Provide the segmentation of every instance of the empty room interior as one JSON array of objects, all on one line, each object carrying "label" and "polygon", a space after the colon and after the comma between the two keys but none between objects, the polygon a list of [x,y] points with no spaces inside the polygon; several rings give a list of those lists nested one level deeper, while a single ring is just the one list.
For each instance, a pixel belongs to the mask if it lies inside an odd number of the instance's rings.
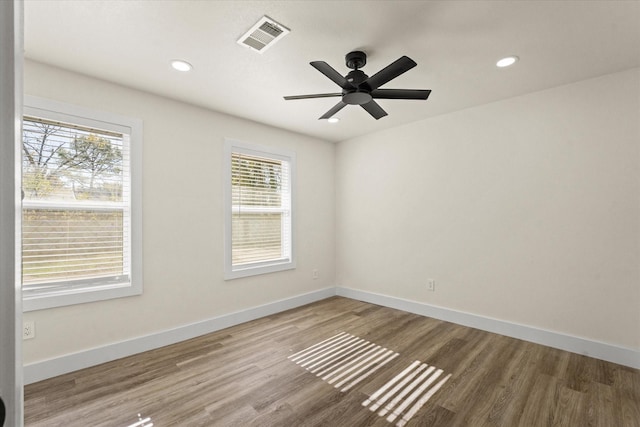
[{"label": "empty room interior", "polygon": [[23,115],[20,148],[22,203],[20,220],[23,340],[24,424],[30,426],[567,426],[640,427],[640,1],[44,1],[26,0],[24,6]]}]

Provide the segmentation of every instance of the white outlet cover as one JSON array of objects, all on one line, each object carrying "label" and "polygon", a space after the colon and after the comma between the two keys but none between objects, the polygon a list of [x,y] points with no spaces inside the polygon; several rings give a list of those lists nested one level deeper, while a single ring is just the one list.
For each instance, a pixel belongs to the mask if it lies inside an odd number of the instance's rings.
[{"label": "white outlet cover", "polygon": [[31,339],[35,338],[35,323],[31,321],[29,321],[23,323],[23,339]]}]

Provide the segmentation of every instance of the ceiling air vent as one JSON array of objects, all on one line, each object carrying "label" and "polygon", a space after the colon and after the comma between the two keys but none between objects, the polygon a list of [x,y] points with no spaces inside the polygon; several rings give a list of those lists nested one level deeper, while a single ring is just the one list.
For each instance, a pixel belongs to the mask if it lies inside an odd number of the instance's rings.
[{"label": "ceiling air vent", "polygon": [[252,28],[239,38],[238,43],[244,46],[248,47],[257,52],[262,53],[279,40],[290,32],[290,30],[277,22],[266,16],[263,16]]}]

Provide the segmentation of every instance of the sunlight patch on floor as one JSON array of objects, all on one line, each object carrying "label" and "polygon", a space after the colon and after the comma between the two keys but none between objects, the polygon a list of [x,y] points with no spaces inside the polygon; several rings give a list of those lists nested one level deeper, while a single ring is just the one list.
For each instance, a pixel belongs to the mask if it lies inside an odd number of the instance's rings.
[{"label": "sunlight patch on floor", "polygon": [[398,353],[380,346],[348,333],[342,332],[334,336],[287,357],[292,361],[314,374],[344,393],[390,361],[397,357]]},{"label": "sunlight patch on floor", "polygon": [[443,376],[443,370],[419,361],[415,361],[380,388],[361,404],[373,412],[378,411],[378,416],[385,417],[388,422],[393,422],[397,420],[396,427],[403,427],[442,386],[452,375]]},{"label": "sunlight patch on floor", "polygon": [[127,426],[128,427],[153,427],[154,424],[151,421],[151,417],[149,417],[143,418],[140,413],[139,415],[138,413],[138,421],[132,424]]}]

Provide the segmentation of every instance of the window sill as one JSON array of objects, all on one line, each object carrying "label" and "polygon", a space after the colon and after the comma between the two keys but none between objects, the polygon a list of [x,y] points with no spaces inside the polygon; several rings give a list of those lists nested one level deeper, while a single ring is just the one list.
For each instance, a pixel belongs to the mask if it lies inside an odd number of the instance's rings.
[{"label": "window sill", "polygon": [[239,278],[247,277],[295,269],[296,267],[295,261],[288,261],[280,263],[267,265],[238,268],[234,270],[226,271],[224,276],[224,280],[231,280]]},{"label": "window sill", "polygon": [[45,292],[23,297],[23,312],[27,312],[72,305],[100,301],[117,298],[142,295],[142,285],[135,286],[130,283],[124,283],[122,284],[112,285],[99,288],[93,287],[80,288],[71,290],[60,290]]}]

